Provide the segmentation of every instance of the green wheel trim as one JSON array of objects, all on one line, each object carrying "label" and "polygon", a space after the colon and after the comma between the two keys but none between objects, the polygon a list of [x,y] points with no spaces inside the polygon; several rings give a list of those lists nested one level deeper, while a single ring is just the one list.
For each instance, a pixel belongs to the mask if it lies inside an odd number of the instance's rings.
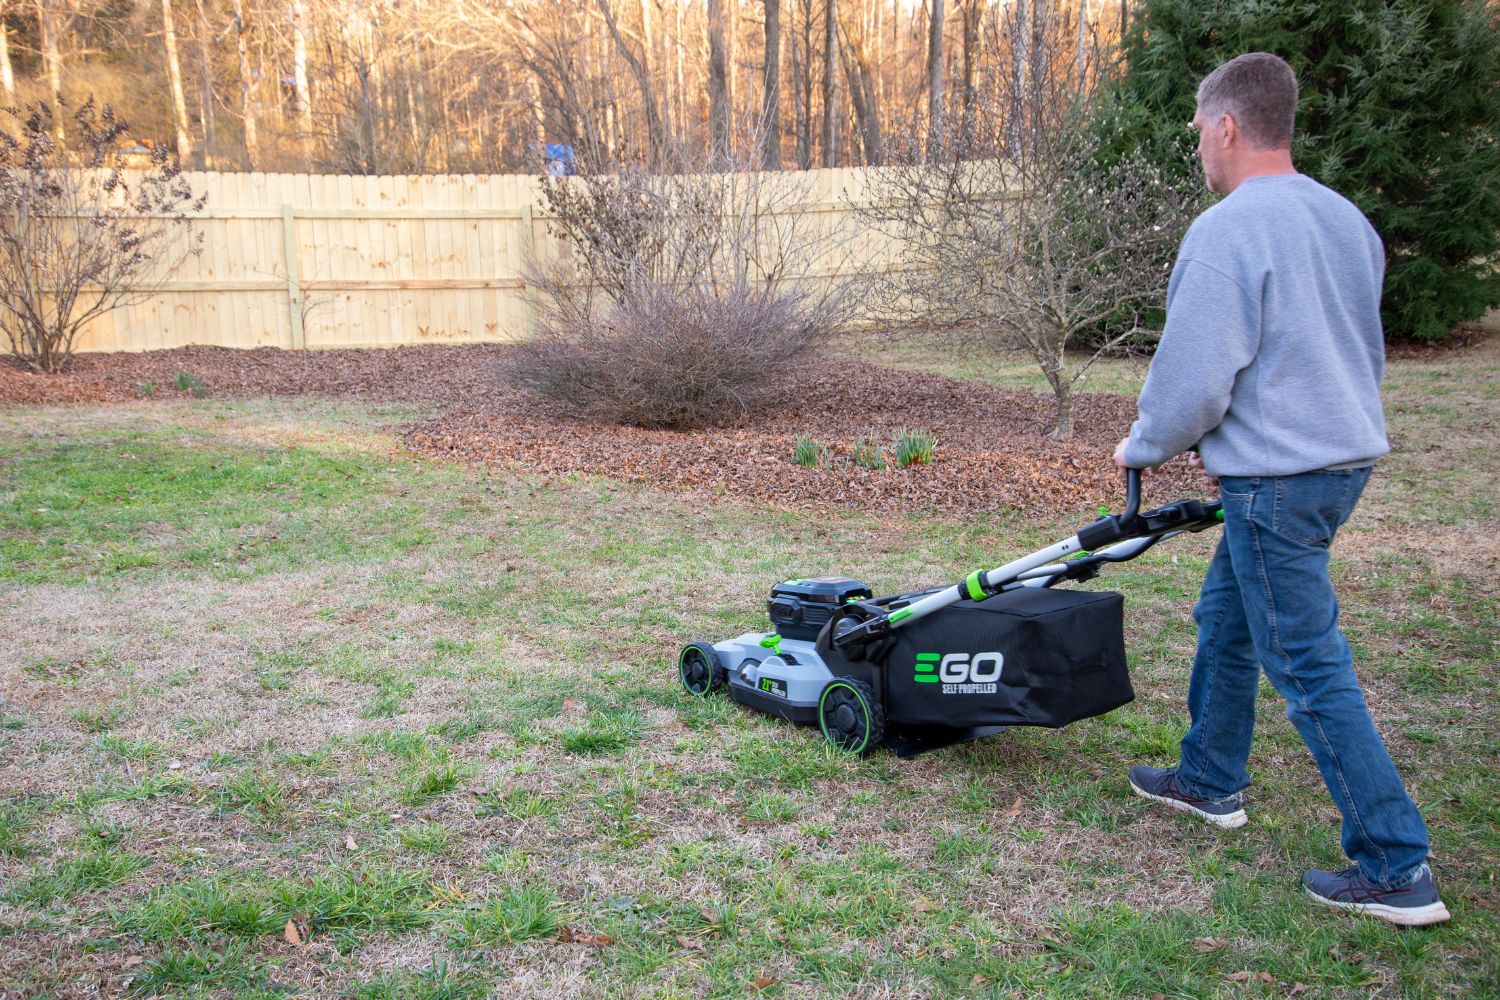
[{"label": "green wheel trim", "polygon": [[[695,643],[685,646],[679,657],[679,678],[683,683],[683,687],[694,697],[705,698],[713,691],[714,683],[715,660],[707,655],[699,644]],[[704,658],[708,668],[708,680],[702,692],[695,692],[686,684],[685,665],[688,654],[696,650]]]},{"label": "green wheel trim", "polygon": [[828,696],[837,688],[841,687],[847,690],[852,694],[859,705],[865,721],[865,737],[857,747],[846,748],[849,753],[861,754],[869,742],[870,735],[873,729],[873,723],[868,705],[858,691],[849,684],[836,681],[827,687],[820,698],[819,705],[819,722],[825,738],[832,742],[824,721],[824,704]]},{"label": "green wheel trim", "polygon": [[974,601],[983,601],[988,595],[983,586],[982,577],[985,571],[981,570],[976,570],[965,579],[968,597]]}]

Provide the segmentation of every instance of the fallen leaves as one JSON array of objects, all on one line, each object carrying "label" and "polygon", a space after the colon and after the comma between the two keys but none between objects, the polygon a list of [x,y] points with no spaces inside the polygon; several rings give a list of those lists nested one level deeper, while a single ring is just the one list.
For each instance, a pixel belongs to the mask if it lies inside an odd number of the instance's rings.
[{"label": "fallen leaves", "polygon": [[[143,381],[169,386],[179,371],[192,371],[219,396],[322,396],[419,402],[445,408],[449,412],[408,432],[407,443],[422,450],[472,462],[514,464],[546,474],[593,473],[716,497],[730,494],[779,505],[905,513],[915,507],[966,513],[1007,508],[1034,510],[1097,504],[1120,495],[1117,471],[1107,456],[1134,416],[1134,403],[1127,397],[1088,393],[1076,398],[1077,439],[1061,443],[1046,438],[1056,409],[1050,394],[1005,390],[928,373],[890,369],[846,358],[826,357],[768,372],[764,387],[769,399],[796,400],[796,406],[759,406],[739,425],[686,434],[586,423],[503,382],[495,372],[510,350],[503,344],[305,352],[198,347],[130,354],[84,354],[61,376],[29,376],[12,366],[0,366],[0,399],[15,402],[139,400]],[[874,427],[881,434],[912,425],[929,428],[939,441],[932,465],[869,471],[851,464],[848,444]],[[824,468],[804,469],[791,463],[793,438],[812,429],[831,446],[835,460]],[[1201,478],[1175,461],[1152,475],[1152,494],[1202,494]],[[159,391],[152,399],[170,399],[181,394]]]},{"label": "fallen leaves", "polygon": [[613,938],[605,934],[593,934],[570,926],[566,925],[560,927],[554,939],[561,943],[577,944],[590,947],[601,948],[613,942]]},{"label": "fallen leaves", "polygon": [[286,942],[294,946],[301,946],[304,942],[305,938],[302,930],[298,925],[296,918],[290,918],[286,923],[283,935]]},{"label": "fallen leaves", "polygon": [[1225,947],[1227,943],[1225,940],[1209,936],[1195,939],[1193,943],[1194,950],[1201,953],[1210,953],[1218,951]]},{"label": "fallen leaves", "polygon": [[702,941],[683,935],[677,935],[675,939],[679,946],[686,950],[701,952],[706,952],[706,947]]}]

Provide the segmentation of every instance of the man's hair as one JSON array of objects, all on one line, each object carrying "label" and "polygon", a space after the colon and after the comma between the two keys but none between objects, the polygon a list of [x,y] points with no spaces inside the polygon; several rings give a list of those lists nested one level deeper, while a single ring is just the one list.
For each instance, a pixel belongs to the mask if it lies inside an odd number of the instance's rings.
[{"label": "man's hair", "polygon": [[1202,81],[1197,92],[1198,108],[1206,118],[1213,120],[1226,113],[1230,114],[1251,145],[1263,149],[1290,148],[1298,97],[1296,76],[1286,61],[1271,53],[1254,52],[1239,56],[1219,66]]}]

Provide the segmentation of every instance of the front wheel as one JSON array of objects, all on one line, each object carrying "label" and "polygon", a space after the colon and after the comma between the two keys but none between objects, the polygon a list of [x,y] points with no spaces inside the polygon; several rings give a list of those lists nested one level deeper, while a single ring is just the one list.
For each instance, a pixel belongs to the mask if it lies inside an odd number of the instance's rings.
[{"label": "front wheel", "polygon": [[823,734],[828,741],[843,750],[862,756],[867,756],[882,743],[884,728],[883,710],[871,687],[863,681],[849,678],[836,678],[824,687],[818,702],[818,721]]},{"label": "front wheel", "polygon": [[709,643],[695,642],[684,647],[679,657],[679,677],[685,689],[694,696],[702,697],[724,684],[727,678],[727,671],[721,664],[717,653]]}]

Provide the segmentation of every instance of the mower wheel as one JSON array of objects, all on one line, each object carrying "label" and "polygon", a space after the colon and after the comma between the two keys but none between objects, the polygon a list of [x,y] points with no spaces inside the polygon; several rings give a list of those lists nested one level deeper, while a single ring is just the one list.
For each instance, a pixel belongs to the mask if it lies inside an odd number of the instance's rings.
[{"label": "mower wheel", "polygon": [[862,681],[849,678],[835,678],[824,687],[818,702],[818,722],[825,738],[839,748],[866,757],[882,743],[884,732],[884,719],[882,706],[870,686]]},{"label": "mower wheel", "polygon": [[679,657],[679,677],[685,689],[692,695],[702,697],[724,684],[727,679],[727,671],[721,663],[716,650],[708,642],[693,642],[684,647]]}]

